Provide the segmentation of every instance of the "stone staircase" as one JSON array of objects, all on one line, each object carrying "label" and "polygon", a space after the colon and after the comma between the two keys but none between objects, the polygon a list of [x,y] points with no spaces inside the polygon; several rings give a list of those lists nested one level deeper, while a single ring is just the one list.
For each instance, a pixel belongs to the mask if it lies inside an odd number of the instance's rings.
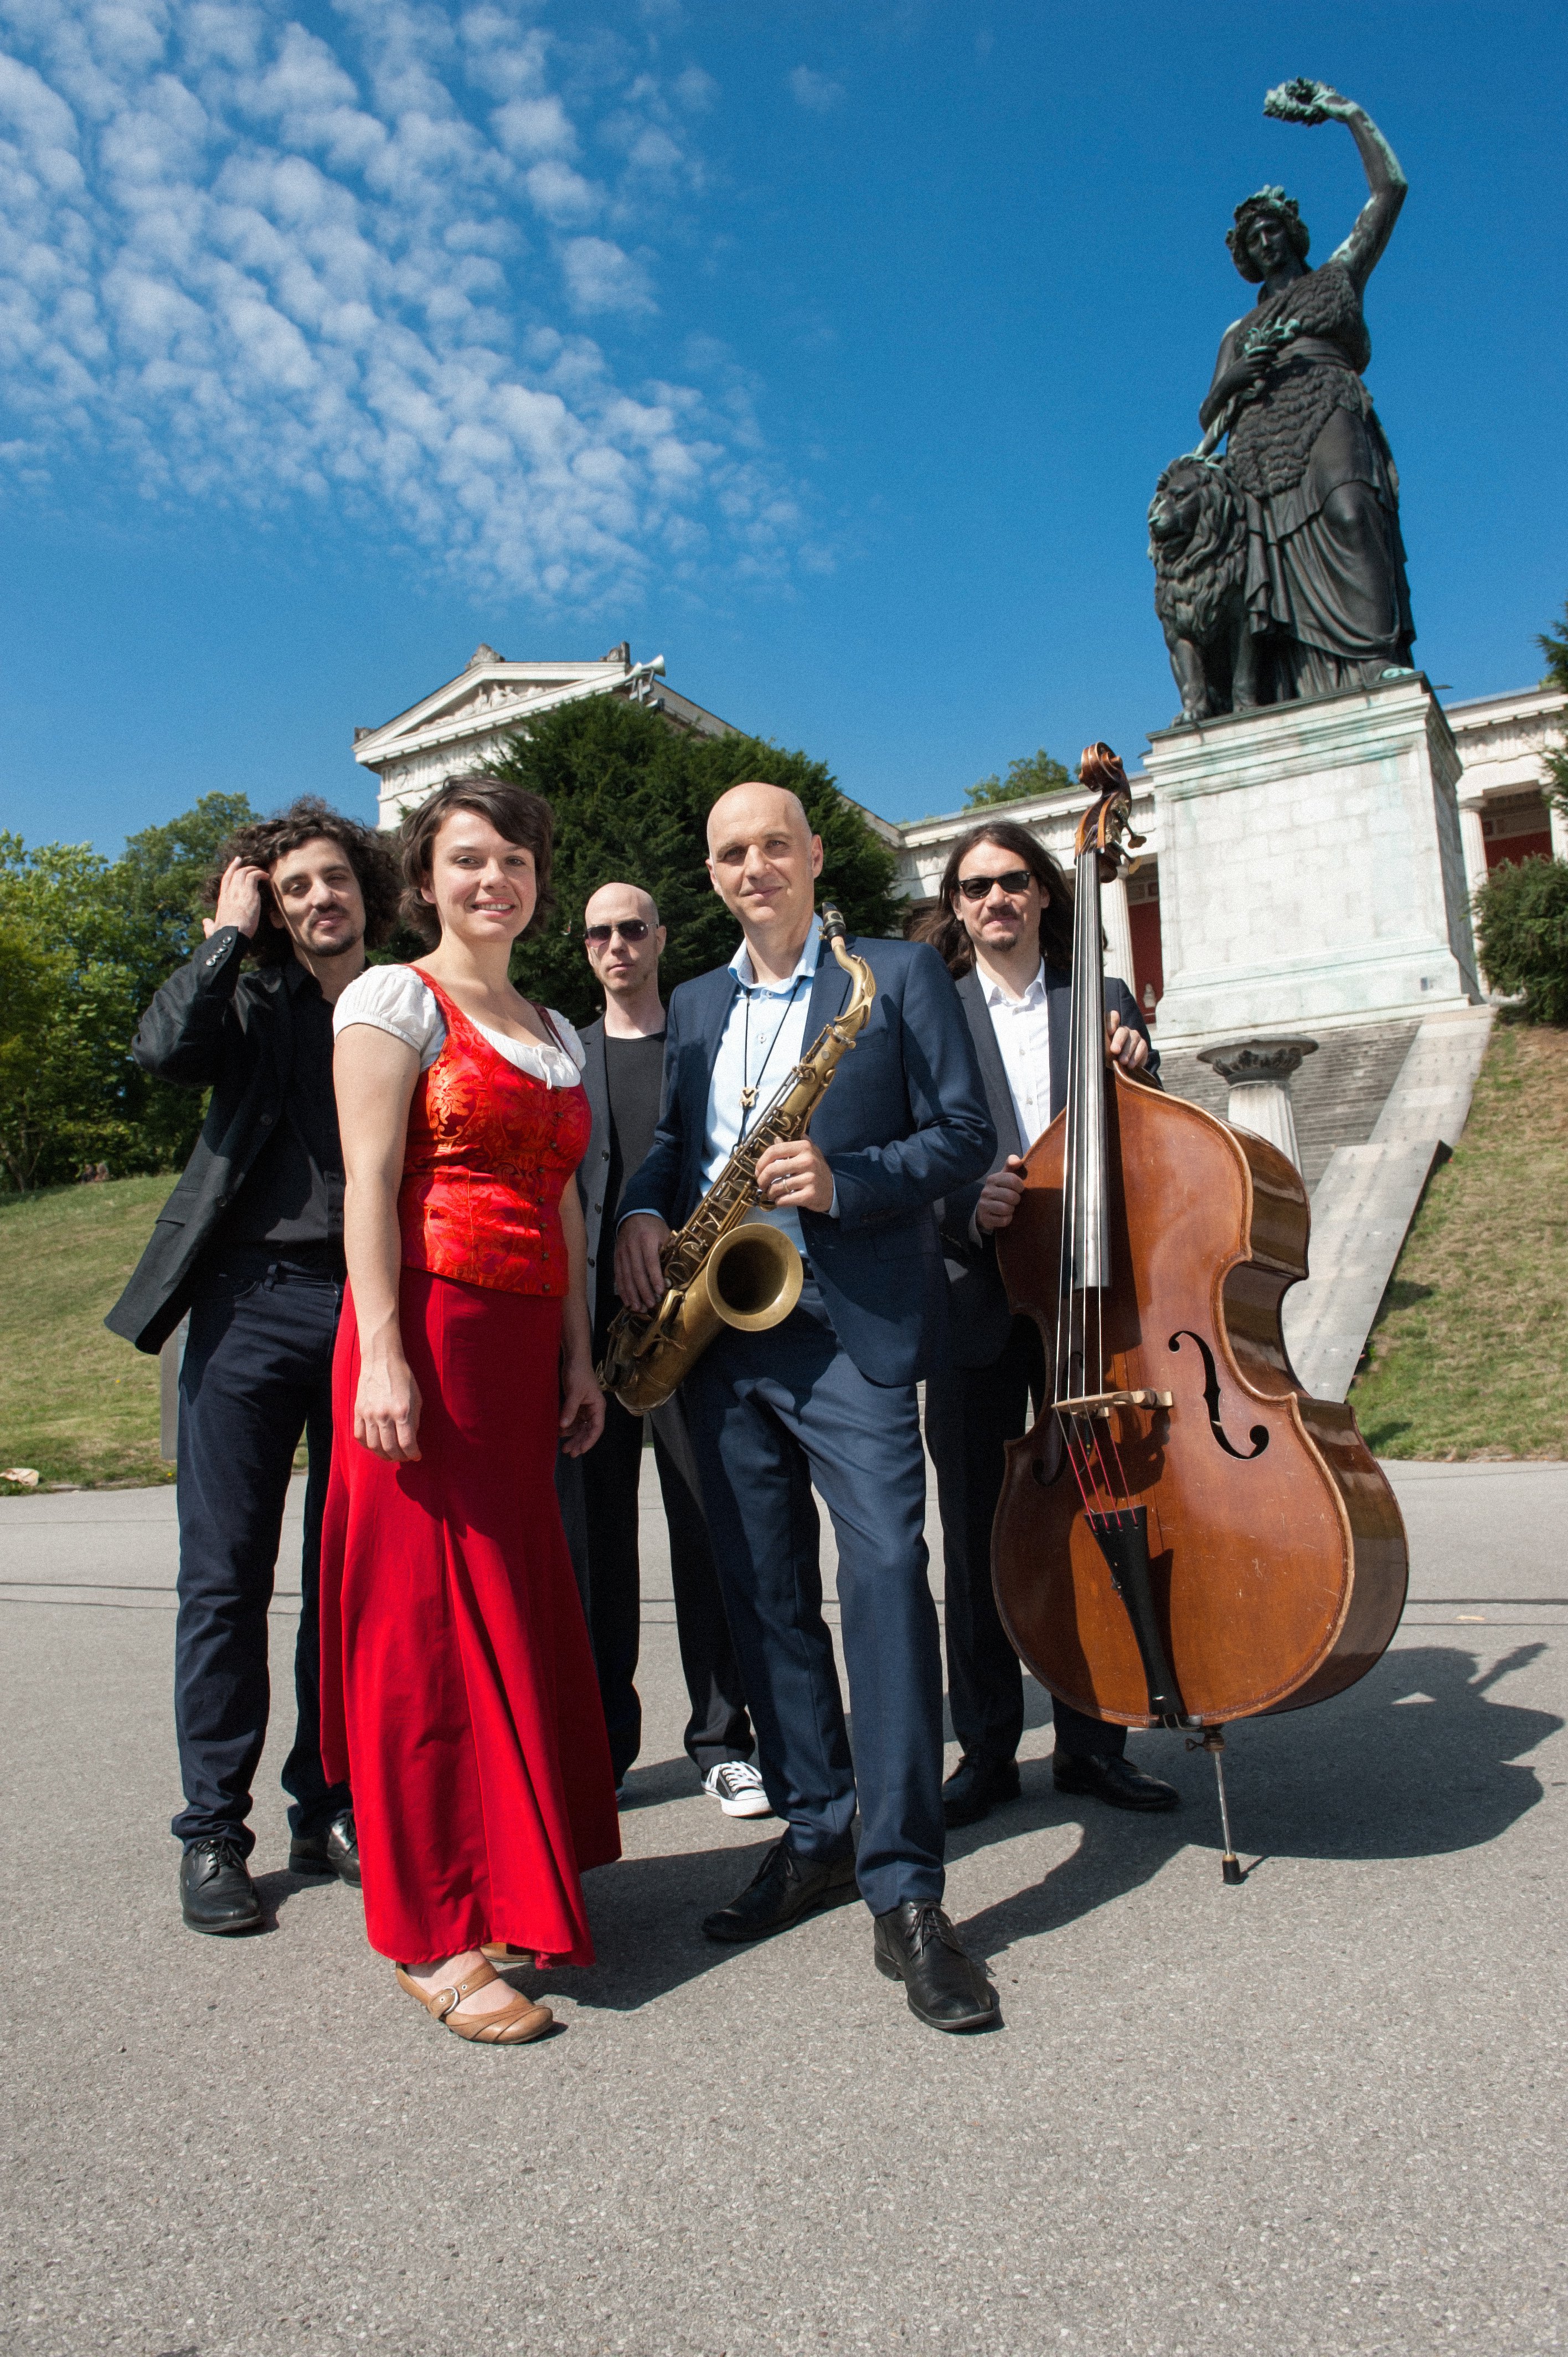
[{"label": "stone staircase", "polygon": [[[1286,1346],[1298,1379],[1311,1397],[1344,1400],[1431,1171],[1463,1132],[1495,1010],[1485,1005],[1422,1018],[1326,1032],[1292,1082],[1291,1094],[1305,1179],[1312,1195],[1311,1275],[1285,1297],[1283,1318]],[[1226,1082],[1188,1051],[1161,1058],[1165,1088],[1225,1119],[1230,1094]]]},{"label": "stone staircase", "polygon": [[[1315,1190],[1337,1147],[1368,1143],[1420,1027],[1417,1019],[1323,1031],[1316,1053],[1306,1058],[1291,1083],[1291,1099],[1302,1156],[1303,1176],[1310,1192]],[[1225,1119],[1229,1092],[1226,1082],[1191,1051],[1175,1050],[1162,1055],[1161,1078],[1166,1090]],[[1309,1027],[1302,1026],[1302,1036],[1312,1036]]]}]

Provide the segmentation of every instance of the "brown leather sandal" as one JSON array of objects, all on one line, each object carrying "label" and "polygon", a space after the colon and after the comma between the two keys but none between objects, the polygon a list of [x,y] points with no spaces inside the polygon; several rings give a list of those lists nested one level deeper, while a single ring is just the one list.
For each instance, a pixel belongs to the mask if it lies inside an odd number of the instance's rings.
[{"label": "brown leather sandal", "polygon": [[552,2026],[554,2018],[549,2008],[526,1996],[515,1994],[510,2006],[463,2019],[456,2018],[455,2009],[469,1996],[501,1977],[487,1961],[459,1981],[426,1994],[401,1964],[393,1966],[398,1984],[424,2006],[435,2019],[459,2037],[473,2042],[510,2045],[535,2040]]}]

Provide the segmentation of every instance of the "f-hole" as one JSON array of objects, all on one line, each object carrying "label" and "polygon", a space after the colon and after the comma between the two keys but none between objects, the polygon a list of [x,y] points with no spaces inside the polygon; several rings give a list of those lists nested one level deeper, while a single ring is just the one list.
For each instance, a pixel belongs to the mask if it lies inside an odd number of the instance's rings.
[{"label": "f-hole", "polygon": [[1233,1458],[1244,1462],[1260,1456],[1268,1445],[1270,1435],[1267,1427],[1259,1425],[1251,1427],[1249,1437],[1253,1445],[1250,1450],[1243,1451],[1236,1448],[1226,1435],[1221,1423],[1219,1384],[1213,1353],[1206,1340],[1191,1329],[1180,1329],[1170,1338],[1168,1348],[1177,1353],[1184,1338],[1192,1340],[1201,1355],[1205,1374],[1204,1397],[1212,1433],[1220,1447]]}]

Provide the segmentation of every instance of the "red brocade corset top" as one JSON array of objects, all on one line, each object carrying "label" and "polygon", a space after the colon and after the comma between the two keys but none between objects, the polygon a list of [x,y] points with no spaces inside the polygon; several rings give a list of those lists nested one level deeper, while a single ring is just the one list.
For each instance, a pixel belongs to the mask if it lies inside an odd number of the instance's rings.
[{"label": "red brocade corset top", "polygon": [[561,1193],[585,1151],[592,1122],[582,1086],[553,1088],[510,1064],[429,976],[421,975],[439,1005],[448,1030],[435,1062],[417,1081],[410,1110],[399,1210],[403,1265],[480,1286],[531,1296],[564,1297],[568,1290],[568,1261],[559,1210]]}]

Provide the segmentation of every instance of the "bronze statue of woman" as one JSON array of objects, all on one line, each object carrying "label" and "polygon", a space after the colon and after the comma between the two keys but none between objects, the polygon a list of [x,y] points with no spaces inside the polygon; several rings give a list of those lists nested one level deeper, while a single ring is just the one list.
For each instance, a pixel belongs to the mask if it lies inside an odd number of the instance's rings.
[{"label": "bronze statue of woman", "polygon": [[1390,448],[1361,377],[1371,354],[1361,303],[1366,282],[1388,243],[1408,187],[1391,146],[1363,108],[1321,83],[1299,79],[1268,93],[1265,113],[1302,124],[1342,121],[1352,134],[1366,172],[1370,195],[1348,236],[1320,268],[1308,268],[1309,236],[1295,202],[1278,188],[1263,188],[1237,208],[1227,242],[1241,276],[1262,285],[1256,307],[1225,332],[1210,389],[1199,413],[1206,457],[1228,436],[1226,468],[1245,505],[1247,520],[1246,626],[1257,661],[1255,684],[1237,704],[1316,696],[1408,668],[1413,633],[1398,508],[1398,479]]}]

